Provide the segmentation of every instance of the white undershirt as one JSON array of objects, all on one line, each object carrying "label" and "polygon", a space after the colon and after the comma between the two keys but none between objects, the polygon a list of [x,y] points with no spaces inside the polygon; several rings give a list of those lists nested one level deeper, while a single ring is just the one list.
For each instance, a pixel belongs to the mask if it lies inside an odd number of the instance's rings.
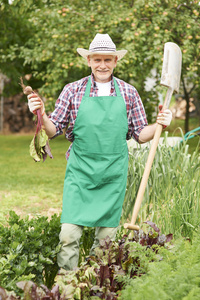
[{"label": "white undershirt", "polygon": [[108,96],[110,95],[111,85],[111,80],[110,82],[102,83],[96,82],[98,89],[98,96]]}]

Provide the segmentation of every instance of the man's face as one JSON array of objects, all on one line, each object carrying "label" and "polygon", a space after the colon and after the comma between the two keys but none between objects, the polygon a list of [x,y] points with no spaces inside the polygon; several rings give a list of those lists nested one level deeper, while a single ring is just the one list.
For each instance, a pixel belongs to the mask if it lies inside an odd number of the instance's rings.
[{"label": "man's face", "polygon": [[94,75],[95,81],[102,83],[108,82],[111,80],[111,76],[113,72],[113,71],[117,64],[117,58],[116,56],[108,55],[103,55],[95,54],[87,57],[88,65],[90,67],[91,67],[92,72]]}]

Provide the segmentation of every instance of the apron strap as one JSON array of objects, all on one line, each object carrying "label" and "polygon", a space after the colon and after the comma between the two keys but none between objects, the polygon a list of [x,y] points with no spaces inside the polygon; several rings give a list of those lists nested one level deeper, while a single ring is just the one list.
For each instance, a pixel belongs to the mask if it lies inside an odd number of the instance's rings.
[{"label": "apron strap", "polygon": [[114,77],[114,85],[117,96],[118,97],[122,96],[121,95],[119,88],[119,87],[116,80],[115,79]]},{"label": "apron strap", "polygon": [[85,96],[88,97],[89,97],[90,93],[91,85],[91,77],[89,77],[85,92]]},{"label": "apron strap", "polygon": [[[85,96],[88,97],[89,97],[90,93],[91,85],[91,77],[89,77],[85,92]],[[121,95],[118,84],[117,83],[114,77],[114,85],[117,96],[118,97],[122,96]]]}]

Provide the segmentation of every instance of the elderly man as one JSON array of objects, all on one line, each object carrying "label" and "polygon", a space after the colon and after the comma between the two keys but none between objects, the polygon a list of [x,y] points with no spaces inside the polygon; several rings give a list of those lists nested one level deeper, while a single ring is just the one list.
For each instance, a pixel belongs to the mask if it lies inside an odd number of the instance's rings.
[{"label": "elderly man", "polygon": [[[135,88],[129,84],[113,76],[113,72],[119,60],[126,54],[127,50],[118,50],[108,34],[97,34],[90,45],[89,50],[78,48],[78,53],[87,60],[88,65],[91,69],[92,74],[75,82],[66,85],[55,104],[55,109],[49,118],[46,114],[43,102],[36,94],[28,95],[29,110],[34,114],[37,109],[41,110],[45,130],[49,138],[54,137],[63,133],[63,129],[67,127],[66,138],[72,143],[66,155],[68,161],[64,183],[62,212],[61,221],[62,225],[60,235],[61,250],[58,256],[58,265],[67,270],[71,270],[78,264],[79,252],[79,242],[82,234],[83,226],[96,227],[93,249],[99,245],[99,241],[107,236],[114,240],[121,215],[126,186],[128,165],[128,157],[127,140],[132,137],[139,143],[144,143],[152,139],[157,125],[148,125],[143,105],[139,95]],[[167,126],[171,123],[172,115],[170,110],[158,113],[157,123]]]}]

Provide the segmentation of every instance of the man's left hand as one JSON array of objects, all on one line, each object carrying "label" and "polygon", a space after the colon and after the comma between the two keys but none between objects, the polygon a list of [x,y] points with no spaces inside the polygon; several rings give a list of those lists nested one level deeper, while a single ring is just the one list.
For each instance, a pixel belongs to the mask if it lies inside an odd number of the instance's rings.
[{"label": "man's left hand", "polygon": [[163,112],[162,107],[163,106],[159,106],[160,112],[158,113],[157,120],[156,122],[161,125],[165,128],[170,125],[172,118],[172,113],[169,109],[165,109]]}]

